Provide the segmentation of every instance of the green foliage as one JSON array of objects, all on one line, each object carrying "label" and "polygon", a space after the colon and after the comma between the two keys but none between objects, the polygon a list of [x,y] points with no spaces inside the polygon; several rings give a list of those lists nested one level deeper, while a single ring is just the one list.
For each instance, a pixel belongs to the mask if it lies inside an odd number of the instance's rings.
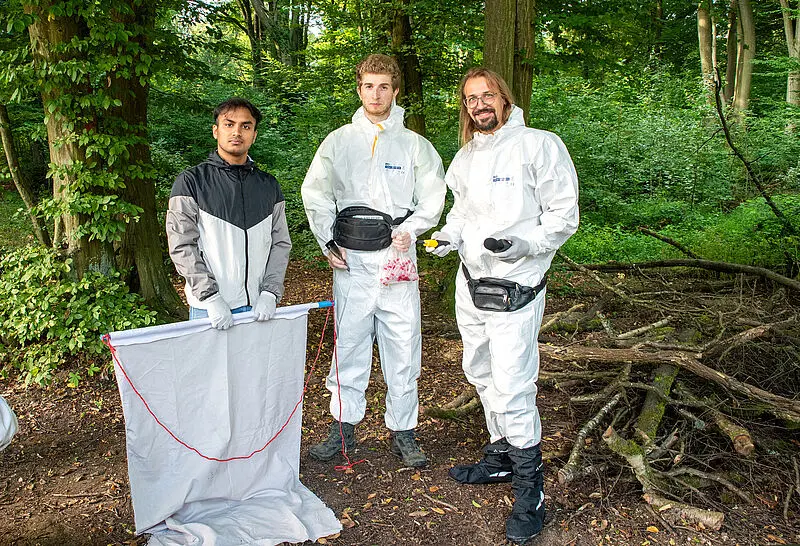
[{"label": "green foliage", "polygon": [[[18,247],[27,244],[33,240],[33,233],[31,227],[31,222],[24,210],[24,204],[18,194],[7,191],[0,186],[0,216],[3,220],[0,223],[0,249]],[[0,181],[5,176],[0,168]]]},{"label": "green foliage", "polygon": [[[52,380],[54,371],[70,357],[79,357],[89,376],[98,371],[97,358],[107,350],[101,341],[100,335],[112,331],[134,328],[154,324],[156,313],[146,309],[137,295],[130,293],[118,274],[106,276],[96,272],[89,273],[77,281],[69,279],[71,260],[63,260],[54,251],[38,247],[23,247],[4,254],[0,261],[0,325],[2,332],[0,358],[5,374],[14,367],[26,383],[46,384]],[[79,378],[79,372],[74,372],[72,382]]]}]

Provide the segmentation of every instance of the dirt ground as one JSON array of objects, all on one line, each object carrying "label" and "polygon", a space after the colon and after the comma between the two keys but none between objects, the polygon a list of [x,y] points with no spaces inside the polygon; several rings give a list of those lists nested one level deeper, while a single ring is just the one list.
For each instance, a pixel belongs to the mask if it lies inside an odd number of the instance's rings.
[{"label": "dirt ground", "polygon": [[[330,360],[330,329],[317,366],[311,371],[325,314],[315,310],[309,318],[308,370],[313,372],[304,404],[300,480],[334,510],[345,526],[339,537],[324,539],[332,545],[504,545],[504,524],[513,499],[510,484],[464,487],[447,478],[451,465],[477,460],[487,439],[481,410],[452,421],[421,416],[418,435],[431,463],[422,470],[407,469],[388,451],[389,439],[382,417],[385,387],[376,360],[373,371],[365,420],[356,428],[362,462],[346,473],[307,457],[308,446],[325,436],[329,420],[324,379]],[[135,537],[127,474],[124,423],[114,377],[83,382],[77,389],[67,388],[64,380],[46,389],[1,380],[0,391],[19,415],[20,431],[11,446],[0,454],[0,545],[73,545],[144,544],[147,537]],[[547,526],[534,545],[658,545],[703,544],[756,545],[800,543],[800,501],[765,478],[781,465],[792,465],[787,456],[757,447],[750,481],[756,501],[752,505],[715,499],[716,506],[724,506],[725,522],[719,532],[681,521],[669,521],[641,501],[641,488],[626,468],[593,473],[564,487],[555,478],[586,415],[581,408],[572,407],[565,391],[543,386],[539,393],[546,467],[546,502],[549,510]],[[453,319],[440,311],[428,283],[423,283],[423,367],[419,390],[422,407],[443,405],[468,385],[460,369],[461,347]],[[284,305],[330,298],[330,272],[299,263],[291,263]],[[578,299],[598,296],[564,286],[549,293],[547,313],[571,307]],[[555,371],[559,365],[544,358],[541,369]],[[565,342],[555,335],[552,343]]]}]

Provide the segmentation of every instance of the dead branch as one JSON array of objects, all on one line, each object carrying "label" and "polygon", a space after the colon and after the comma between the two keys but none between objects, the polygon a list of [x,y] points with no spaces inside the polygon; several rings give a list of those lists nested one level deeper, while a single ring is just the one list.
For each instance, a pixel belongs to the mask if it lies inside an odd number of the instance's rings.
[{"label": "dead branch", "polygon": [[735,486],[731,482],[716,474],[704,472],[694,468],[688,467],[680,467],[664,473],[667,477],[674,477],[682,475],[690,475],[718,483],[726,488],[749,504],[753,503],[752,497]]},{"label": "dead branch", "polygon": [[797,316],[795,315],[788,319],[774,323],[762,324],[739,333],[710,349],[704,355],[705,358],[721,359],[729,352],[733,349],[743,344],[772,334],[779,330],[781,326],[788,324],[797,324]]},{"label": "dead branch", "polygon": [[751,455],[755,448],[749,431],[743,427],[734,423],[730,418],[712,406],[710,403],[701,401],[684,385],[680,384],[676,389],[680,396],[690,402],[695,403],[704,404],[706,409],[712,417],[716,426],[732,441],[735,451],[740,454],[746,456]]},{"label": "dead branch", "polygon": [[753,168],[754,161],[748,160],[739,149],[733,140],[724,112],[720,95],[721,83],[715,81],[715,108],[727,143],[734,154],[743,164],[750,180],[756,187],[776,217],[780,220],[783,227],[784,234],[789,235],[793,235],[797,233],[790,221],[777,206],[767,191],[763,182],[758,174]]},{"label": "dead branch", "polygon": [[456,419],[464,416],[472,412],[480,406],[480,401],[473,389],[473,397],[463,404],[449,409],[446,407],[427,407],[424,412],[425,415],[430,417],[446,419]]},{"label": "dead branch", "polygon": [[630,302],[631,298],[621,290],[618,288],[610,285],[605,282],[597,275],[580,264],[573,261],[560,250],[559,249],[556,253],[559,257],[571,267],[577,270],[582,271],[589,275],[599,284],[609,291],[614,293],[626,302]]},{"label": "dead branch", "polygon": [[568,483],[575,478],[580,465],[581,453],[585,445],[585,441],[588,434],[596,428],[605,417],[617,405],[623,394],[621,390],[615,394],[597,413],[593,418],[586,422],[579,432],[577,436],[569,457],[568,461],[558,472],[558,479],[560,484]]},{"label": "dead branch", "polygon": [[652,385],[655,391],[648,391],[637,421],[636,429],[642,438],[646,452],[651,450],[666,408],[665,398],[669,395],[673,383],[678,373],[678,367],[671,364],[662,364],[655,369]]},{"label": "dead branch", "polygon": [[669,316],[652,324],[641,327],[618,335],[616,337],[617,340],[624,340],[632,338],[640,335],[654,329],[662,327],[669,323],[672,318],[673,317]]},{"label": "dead branch", "polygon": [[585,304],[578,304],[573,306],[568,310],[555,313],[548,319],[546,323],[541,326],[539,333],[544,333],[550,330],[562,317],[567,316],[576,311],[583,308]]},{"label": "dead branch", "polygon": [[651,353],[630,349],[617,349],[575,346],[557,348],[546,344],[540,344],[540,353],[555,360],[571,362],[577,360],[606,363],[654,364],[671,363],[702,378],[713,382],[729,390],[765,404],[770,407],[770,412],[777,417],[800,423],[800,402],[777,395],[736,379],[722,372],[710,368],[699,361],[702,355],[692,355],[677,351],[660,351]]},{"label": "dead branch", "polygon": [[702,523],[704,527],[717,531],[720,529],[724,520],[724,516],[721,512],[706,510],[675,501],[671,501],[651,491],[644,492],[643,498],[646,502],[657,509],[662,515],[666,510],[677,514],[678,517],[696,523]]},{"label": "dead branch", "polygon": [[651,236],[676,248],[691,258],[696,259],[702,259],[697,255],[695,254],[689,249],[682,244],[670,238],[656,232],[650,230],[644,227],[639,227],[638,230],[643,233]]},{"label": "dead branch", "polygon": [[800,282],[779,274],[771,270],[754,266],[700,259],[671,259],[646,262],[628,263],[610,262],[606,264],[580,264],[581,270],[611,272],[658,268],[687,267],[698,268],[727,273],[755,275],[800,292]]},{"label": "dead branch", "polygon": [[588,395],[575,396],[570,398],[570,403],[590,403],[603,400],[607,400],[611,394],[620,389],[622,383],[628,381],[632,365],[628,364],[622,368],[618,374],[617,379],[609,384],[599,392]]}]

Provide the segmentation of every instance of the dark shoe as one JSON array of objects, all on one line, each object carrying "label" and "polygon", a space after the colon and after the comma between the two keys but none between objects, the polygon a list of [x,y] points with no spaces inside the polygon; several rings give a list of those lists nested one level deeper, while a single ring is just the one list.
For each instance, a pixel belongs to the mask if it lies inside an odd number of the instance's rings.
[{"label": "dark shoe", "polygon": [[472,465],[457,465],[449,470],[449,476],[461,484],[486,484],[511,482],[513,473],[512,462],[508,455],[510,446],[504,437],[497,441],[489,444],[483,448],[484,456],[482,460]]},{"label": "dark shoe", "polygon": [[391,452],[395,455],[401,458],[404,464],[409,467],[423,467],[427,465],[427,457],[416,442],[414,430],[397,431],[392,434],[392,441]]},{"label": "dark shoe", "polygon": [[540,445],[525,449],[520,449],[510,446],[509,453],[513,467],[512,489],[515,496],[515,500],[511,515],[506,522],[506,539],[517,544],[525,544],[540,533],[544,523],[545,511],[543,485],[543,466]]},{"label": "dark shoe", "polygon": [[[334,421],[330,426],[329,435],[324,441],[309,448],[309,455],[316,460],[326,462],[332,460],[343,451],[343,442],[345,452],[355,450],[356,444],[354,433],[354,425],[349,423]],[[344,442],[341,440],[344,436]]]}]

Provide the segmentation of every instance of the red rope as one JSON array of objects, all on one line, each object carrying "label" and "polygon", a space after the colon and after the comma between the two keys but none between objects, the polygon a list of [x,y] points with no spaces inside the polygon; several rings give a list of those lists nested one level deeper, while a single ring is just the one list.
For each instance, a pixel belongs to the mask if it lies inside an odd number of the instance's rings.
[{"label": "red rope", "polygon": [[341,452],[345,459],[347,464],[343,465],[338,465],[333,468],[338,471],[345,471],[350,470],[356,465],[365,461],[364,458],[353,463],[347,454],[341,417],[342,415],[341,384],[339,378],[338,351],[336,342],[338,337],[338,331],[335,316],[334,318],[333,328],[334,334],[334,343],[333,348],[334,364],[337,384],[338,406],[338,419],[341,443],[342,447]]},{"label": "red rope", "polygon": [[[144,405],[147,411],[159,425],[177,442],[206,460],[217,462],[227,462],[247,459],[264,450],[279,436],[289,423],[303,400],[310,380],[320,355],[325,332],[331,312],[329,307],[320,338],[317,354],[313,362],[304,386],[300,399],[296,404],[286,421],[275,434],[275,435],[266,442],[263,447],[257,449],[245,456],[236,456],[228,458],[218,458],[207,456],[194,447],[181,440],[165,425],[161,421],[151,409],[148,403],[132,382],[125,369],[117,357],[115,348],[110,344],[110,338],[107,334],[102,337],[102,341],[110,349],[113,359],[132,389]],[[334,352],[335,350],[335,332],[334,334]],[[338,365],[337,367],[337,380],[338,378]]]}]

